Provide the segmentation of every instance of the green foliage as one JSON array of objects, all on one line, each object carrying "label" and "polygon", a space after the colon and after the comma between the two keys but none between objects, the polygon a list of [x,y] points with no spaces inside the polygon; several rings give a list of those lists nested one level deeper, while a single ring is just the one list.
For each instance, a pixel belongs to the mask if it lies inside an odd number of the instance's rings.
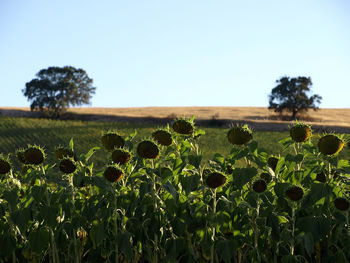
[{"label": "green foliage", "polygon": [[94,94],[96,88],[92,86],[93,81],[83,69],[79,69],[69,66],[63,67],[51,67],[41,70],[36,74],[36,78],[26,83],[26,88],[22,90],[23,94],[31,101],[31,111],[38,110],[42,112],[46,112],[50,117],[57,117],[71,106],[80,105],[89,103],[92,94]]},{"label": "green foliage", "polygon": [[[0,246],[0,262],[225,262],[319,262],[320,257],[326,262],[348,262],[350,258],[349,198],[350,184],[348,176],[350,169],[348,158],[341,159],[341,155],[349,156],[345,149],[338,155],[330,157],[320,153],[317,148],[315,138],[302,143],[293,141],[287,133],[254,133],[254,139],[243,145],[235,145],[203,158],[204,153],[208,148],[202,148],[210,141],[209,147],[219,142],[229,146],[226,129],[209,129],[205,132],[195,127],[193,134],[182,134],[171,130],[172,144],[168,146],[158,145],[159,154],[155,159],[141,158],[137,153],[138,144],[154,131],[152,127],[139,126],[138,139],[133,126],[126,124],[108,124],[38,120],[27,121],[20,119],[3,118],[0,131],[5,141],[23,136],[22,140],[30,140],[30,135],[39,130],[46,135],[37,138],[48,141],[29,142],[43,145],[47,142],[57,142],[60,147],[45,147],[46,158],[41,164],[16,163],[16,155],[10,155],[9,160],[17,165],[0,178]],[[111,156],[112,152],[102,147],[101,136],[105,130],[116,129],[125,141],[125,148],[130,154],[130,160],[115,166]],[[123,173],[117,180],[109,180],[104,176],[108,166]],[[267,137],[275,141],[274,152],[268,152],[259,145]],[[74,165],[74,173],[66,173],[59,164],[65,160],[70,160]],[[271,153],[279,157],[274,171],[266,164]],[[55,149],[67,149],[71,156],[60,159],[56,158]],[[296,188],[304,190],[301,199],[292,197],[288,191]],[[324,172],[325,182],[316,181],[319,172]],[[214,179],[215,187],[208,187],[208,178]],[[260,176],[265,173],[270,179],[263,182]],[[97,166],[95,156],[100,155],[100,162]],[[67,136],[75,134],[76,138],[69,140]],[[259,189],[256,183],[265,183]],[[84,143],[92,148],[79,146]],[[204,140],[209,135],[209,141]]]},{"label": "green foliage", "polygon": [[321,103],[322,97],[316,94],[312,96],[308,94],[312,91],[311,90],[312,83],[311,78],[301,77],[295,78],[283,77],[276,81],[278,85],[274,88],[273,88],[269,97],[269,109],[276,111],[274,112],[282,113],[285,111],[292,113],[292,119],[296,119],[297,114],[307,111],[308,109],[312,109],[317,110],[320,103]]}]

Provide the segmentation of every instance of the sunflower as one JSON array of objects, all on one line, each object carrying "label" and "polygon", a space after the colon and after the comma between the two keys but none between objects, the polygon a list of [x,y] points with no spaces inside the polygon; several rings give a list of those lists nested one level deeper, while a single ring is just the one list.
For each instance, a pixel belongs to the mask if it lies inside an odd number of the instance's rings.
[{"label": "sunflower", "polygon": [[117,181],[121,180],[124,174],[124,172],[119,166],[115,165],[111,165],[107,166],[104,172],[104,177],[109,181],[113,183],[113,182],[117,182]]},{"label": "sunflower", "polygon": [[114,149],[111,156],[113,162],[117,164],[121,164],[121,165],[125,164],[129,162],[131,158],[131,153],[127,150],[123,148],[116,148],[118,149]]},{"label": "sunflower", "polygon": [[294,142],[305,142],[311,137],[312,133],[311,127],[309,125],[302,123],[298,123],[298,122],[290,128],[290,135]]},{"label": "sunflower", "polygon": [[44,150],[39,146],[35,146],[37,145],[32,146],[30,145],[24,152],[24,157],[26,161],[27,164],[35,165],[39,165],[42,164],[46,156]]},{"label": "sunflower", "polygon": [[169,146],[173,143],[172,138],[171,132],[170,134],[167,130],[161,129],[155,130],[152,134],[153,139],[159,144],[163,146]]},{"label": "sunflower", "polygon": [[106,150],[110,151],[115,149],[116,148],[121,148],[125,146],[125,141],[117,132],[111,131],[109,131],[105,133],[101,138],[102,143]]},{"label": "sunflower", "polygon": [[338,153],[342,150],[344,145],[344,141],[338,136],[334,134],[327,134],[320,138],[320,139],[318,143],[318,148],[321,153],[325,155],[333,155]]},{"label": "sunflower", "polygon": [[194,129],[194,123],[189,120],[187,120],[183,118],[181,119],[176,119],[172,125],[173,130],[177,133],[185,135],[190,135],[193,133]]},{"label": "sunflower", "polygon": [[137,147],[137,153],[141,158],[150,159],[154,159],[158,157],[159,153],[159,148],[156,143],[155,143],[151,140],[144,140],[140,142]]},{"label": "sunflower", "polygon": [[227,134],[227,137],[230,143],[234,145],[243,145],[249,142],[253,138],[251,129],[246,125],[242,126],[239,126],[239,125],[230,129]]},{"label": "sunflower", "polygon": [[206,179],[206,183],[208,186],[209,187],[214,189],[223,186],[226,182],[226,177],[221,173],[217,172],[213,172],[209,174]]}]

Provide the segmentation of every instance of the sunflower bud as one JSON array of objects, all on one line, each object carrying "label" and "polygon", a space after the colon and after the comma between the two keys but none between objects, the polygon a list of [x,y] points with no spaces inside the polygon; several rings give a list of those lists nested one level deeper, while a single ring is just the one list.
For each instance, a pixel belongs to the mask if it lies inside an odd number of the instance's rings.
[{"label": "sunflower bud", "polygon": [[184,119],[178,119],[173,123],[172,127],[174,131],[180,134],[189,135],[191,135],[192,134],[194,130],[193,123]]},{"label": "sunflower bud", "polygon": [[115,132],[108,132],[104,134],[101,139],[102,143],[106,150],[110,151],[116,148],[120,148],[124,147],[125,143],[125,140],[119,135]]},{"label": "sunflower bud", "polygon": [[107,180],[113,183],[118,181],[122,178],[124,174],[123,170],[118,167],[119,166],[110,165],[109,167],[108,165],[104,172],[104,175]]},{"label": "sunflower bud", "polygon": [[43,149],[38,146],[29,146],[24,152],[24,156],[27,163],[33,165],[38,165],[42,164],[45,158],[45,154]]},{"label": "sunflower bud", "polygon": [[75,172],[77,168],[77,167],[74,161],[70,158],[63,158],[60,162],[59,167],[60,171],[61,171],[66,174],[71,174]]},{"label": "sunflower bud", "polygon": [[163,146],[170,146],[172,143],[172,138],[171,134],[168,131],[160,129],[155,131],[152,134],[153,139],[159,144]]},{"label": "sunflower bud", "polygon": [[120,149],[115,149],[112,153],[112,161],[117,164],[121,164],[121,165],[125,164],[129,162],[131,158],[131,153],[126,150],[119,148]]},{"label": "sunflower bud", "polygon": [[264,192],[267,188],[266,182],[262,179],[258,179],[260,180],[255,181],[253,185],[253,190],[258,193],[260,193]]},{"label": "sunflower bud", "polygon": [[321,173],[317,173],[316,177],[316,181],[323,183],[326,183],[326,175],[324,171],[319,172]]},{"label": "sunflower bud", "polygon": [[10,161],[6,158],[3,158],[1,155],[0,158],[0,174],[3,175],[4,175],[10,172],[11,170],[11,165]]},{"label": "sunflower bud", "polygon": [[344,198],[339,197],[334,200],[334,204],[336,208],[342,211],[344,211],[348,210],[350,205],[349,204],[348,200],[347,200]]},{"label": "sunflower bud", "polygon": [[226,177],[222,174],[218,172],[211,172],[213,173],[209,174],[206,180],[206,184],[209,185],[207,186],[214,189],[223,186],[226,182]]},{"label": "sunflower bud", "polygon": [[137,147],[137,153],[141,158],[150,159],[154,159],[158,157],[159,153],[159,149],[157,145],[152,141],[148,140],[144,140],[139,143]]},{"label": "sunflower bud", "polygon": [[303,196],[303,192],[302,188],[301,188],[297,186],[294,186],[290,187],[287,191],[286,189],[286,194],[290,200],[295,201],[299,201]]},{"label": "sunflower bud", "polygon": [[269,157],[267,161],[267,165],[274,171],[276,170],[277,164],[279,160],[277,157],[272,156],[270,157]]},{"label": "sunflower bud", "polygon": [[312,131],[309,125],[304,124],[300,123],[302,124],[297,124],[291,127],[290,130],[290,135],[294,142],[304,142],[308,140],[311,136]]},{"label": "sunflower bud", "polygon": [[243,145],[249,142],[253,138],[252,133],[252,132],[246,125],[244,126],[238,126],[234,127],[228,131],[227,136],[230,143],[234,145]]},{"label": "sunflower bud", "polygon": [[55,155],[57,160],[60,160],[64,158],[73,158],[74,156],[74,155],[73,151],[65,147],[60,146],[58,147],[57,147],[55,151]]},{"label": "sunflower bud", "polygon": [[344,145],[344,141],[342,140],[337,136],[333,134],[330,134],[326,135],[321,138],[320,139],[318,143],[318,148],[321,153],[325,155],[333,155],[339,153],[342,149]]}]

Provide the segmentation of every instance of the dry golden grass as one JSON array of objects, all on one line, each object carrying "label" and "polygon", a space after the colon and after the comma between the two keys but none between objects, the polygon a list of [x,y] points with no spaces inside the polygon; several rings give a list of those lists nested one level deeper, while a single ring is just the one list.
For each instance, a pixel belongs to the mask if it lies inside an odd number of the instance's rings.
[{"label": "dry golden grass", "polygon": [[[282,121],[278,119],[278,115],[269,110],[265,107],[147,107],[113,108],[102,108],[84,107],[82,108],[71,108],[69,112],[84,116],[89,115],[94,120],[104,120],[115,117],[128,118],[174,118],[183,116],[188,117],[194,115],[196,120],[214,119],[221,120],[246,121],[262,127],[269,124],[279,124],[283,125],[292,123],[289,121]],[[321,109],[317,111],[310,110],[305,118],[305,122],[313,126],[328,127],[342,127],[346,129],[350,129],[350,107],[343,109]],[[28,108],[8,107],[1,107],[0,112],[4,115],[30,117],[31,113]],[[85,120],[90,118],[84,118]]]}]

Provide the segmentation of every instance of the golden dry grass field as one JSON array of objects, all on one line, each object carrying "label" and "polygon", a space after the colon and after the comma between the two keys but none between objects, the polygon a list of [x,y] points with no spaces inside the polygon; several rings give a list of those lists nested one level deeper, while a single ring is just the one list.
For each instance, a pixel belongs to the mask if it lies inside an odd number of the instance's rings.
[{"label": "golden dry grass field", "polygon": [[[66,115],[66,118],[87,120],[116,121],[120,120],[125,121],[142,121],[145,119],[172,119],[183,116],[188,117],[194,115],[196,121],[211,120],[222,120],[233,123],[237,122],[242,123],[246,122],[254,128],[258,130],[286,130],[292,121],[283,121],[278,118],[278,115],[264,107],[141,107],[119,108],[105,108],[83,107],[81,108],[71,108]],[[350,108],[342,109],[320,109],[317,111],[310,110],[304,118],[305,122],[320,130],[326,130],[339,132],[350,133]],[[0,114],[7,116],[30,117],[38,115],[30,112],[29,108],[9,107],[0,107]]]}]

